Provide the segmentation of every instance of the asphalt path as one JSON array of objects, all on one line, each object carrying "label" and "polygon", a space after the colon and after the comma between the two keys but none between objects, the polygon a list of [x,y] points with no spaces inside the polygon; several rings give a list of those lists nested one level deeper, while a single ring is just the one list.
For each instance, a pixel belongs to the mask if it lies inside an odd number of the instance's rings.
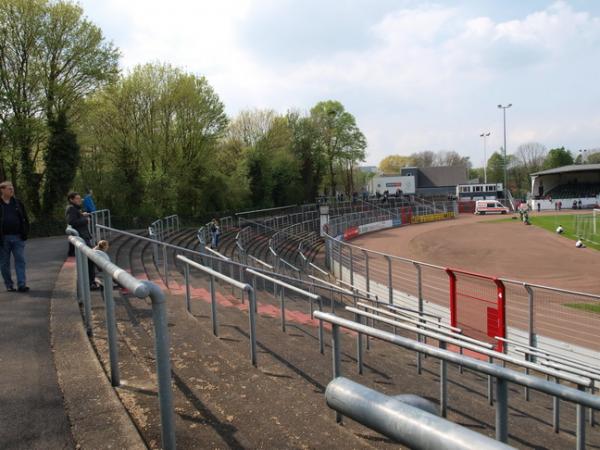
[{"label": "asphalt path", "polygon": [[50,301],[55,282],[67,252],[67,245],[64,237],[28,240],[26,245],[27,283],[31,289],[29,293],[8,293],[2,284],[0,295],[0,449],[70,449],[75,447],[57,378],[50,338]]}]

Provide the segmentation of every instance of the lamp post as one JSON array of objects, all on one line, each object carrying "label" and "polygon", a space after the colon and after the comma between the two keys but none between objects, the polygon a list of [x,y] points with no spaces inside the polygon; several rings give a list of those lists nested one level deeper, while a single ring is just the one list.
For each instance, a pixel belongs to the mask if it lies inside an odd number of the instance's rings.
[{"label": "lamp post", "polygon": [[486,145],[486,138],[490,136],[490,132],[485,133],[485,132],[479,135],[483,138],[484,161],[484,184],[487,184],[487,166]]},{"label": "lamp post", "polygon": [[510,108],[513,105],[510,103],[505,106],[498,104],[498,108],[503,109],[503,123],[504,137],[503,158],[503,162],[504,168],[503,172],[504,176],[504,197],[506,201],[508,189],[507,186],[507,155],[506,132],[506,109]]},{"label": "lamp post", "polygon": [[587,149],[581,149],[583,150],[579,150],[580,156],[580,164],[585,164],[587,161]]}]

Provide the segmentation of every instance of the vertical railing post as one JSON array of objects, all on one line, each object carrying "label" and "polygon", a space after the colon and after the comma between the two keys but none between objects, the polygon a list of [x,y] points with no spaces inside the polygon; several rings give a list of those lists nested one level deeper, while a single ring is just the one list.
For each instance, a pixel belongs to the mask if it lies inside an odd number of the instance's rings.
[{"label": "vertical railing post", "polygon": [[211,317],[213,332],[214,336],[218,336],[218,328],[217,305],[216,300],[215,283],[214,276],[210,274],[209,278],[210,282],[211,308]]},{"label": "vertical railing post", "polygon": [[[423,313],[423,306],[422,283],[422,277],[421,266],[417,263],[413,261],[417,274],[417,288],[418,308],[419,314],[422,315]],[[417,369],[417,373],[420,375],[422,371],[422,354],[419,352],[417,352],[417,363],[416,361]],[[419,342],[422,342],[422,338],[421,334],[418,334],[417,338]],[[418,319],[423,322],[422,316]]]},{"label": "vertical railing post", "polygon": [[280,288],[280,308],[281,324],[281,328],[282,332],[286,332],[285,306],[285,289],[282,285]]},{"label": "vertical railing post", "polygon": [[[341,376],[341,362],[340,339],[340,327],[336,324],[332,324],[332,347],[333,369],[333,377],[334,379]],[[336,411],[335,415],[336,423],[342,423],[342,415]]]},{"label": "vertical railing post", "polygon": [[189,264],[185,263],[184,264],[184,272],[185,288],[185,292],[186,308],[188,313],[191,313],[191,299],[190,286],[190,282],[189,278],[190,272]]},{"label": "vertical railing post", "polygon": [[163,266],[165,285],[168,289],[169,287],[168,264],[167,252],[167,248],[165,244],[164,243],[162,247],[163,261]]},{"label": "vertical railing post", "polygon": [[[93,335],[92,327],[91,308],[91,294],[90,290],[89,269],[89,265],[87,256],[85,255],[83,251],[80,251],[82,271],[83,271],[83,277],[82,283],[83,293],[84,321],[87,335],[90,337]],[[82,245],[86,245],[82,240]]]},{"label": "vertical railing post", "polygon": [[496,377],[496,417],[495,421],[496,429],[496,440],[506,443],[508,440],[508,389],[507,382],[504,378]]},{"label": "vertical railing post", "polygon": [[155,355],[157,367],[158,388],[162,433],[162,447],[166,450],[175,450],[176,446],[175,431],[171,387],[170,348],[169,341],[166,302],[164,295],[158,286],[145,280],[144,284],[149,287],[150,295],[152,302],[153,323],[155,332]]},{"label": "vertical railing post", "polygon": [[76,264],[77,282],[77,294],[78,304],[81,305],[83,304],[84,291],[83,282],[83,278],[82,257],[79,248],[75,245],[75,260]]},{"label": "vertical railing post", "polygon": [[353,254],[352,247],[350,246],[348,247],[349,253],[349,260],[350,280],[350,285],[353,286],[354,286],[354,271],[353,258]]},{"label": "vertical railing post", "polygon": [[[581,404],[576,404],[576,450],[585,450],[585,407]],[[585,387],[580,385],[577,388],[581,391],[585,392]]]},{"label": "vertical railing post", "polygon": [[[357,360],[358,372],[361,376],[363,373],[363,335],[359,332],[357,335]],[[358,324],[362,324],[362,316],[355,314],[355,319]]]},{"label": "vertical railing post", "polygon": [[393,291],[392,268],[392,264],[391,257],[387,255],[385,255],[386,260],[387,258],[388,264],[388,279],[389,299],[388,297],[389,304],[394,304]]},{"label": "vertical railing post", "polygon": [[[105,303],[106,321],[108,340],[111,378],[111,384],[114,388],[120,385],[120,378],[118,360],[118,350],[117,333],[115,313],[115,308],[113,294],[113,280],[111,276],[107,271],[103,271],[103,294]],[[109,257],[105,252],[97,251],[99,253],[106,259],[110,261]]]},{"label": "vertical railing post", "polygon": [[365,269],[366,287],[366,291],[370,293],[370,275],[369,260],[369,256],[367,251],[363,249],[363,253],[365,257]]},{"label": "vertical railing post", "polygon": [[250,344],[250,348],[251,364],[256,367],[257,365],[256,337],[256,314],[257,308],[256,293],[255,289],[251,286],[247,284],[247,290],[249,302],[249,312]]},{"label": "vertical railing post", "polygon": [[[553,396],[553,430],[555,433],[559,433],[560,429],[560,403],[559,398],[555,396],[554,398]],[[559,378],[555,378],[555,382],[560,385],[560,380]]]},{"label": "vertical railing post", "polygon": [[[440,368],[440,416],[444,418],[447,416],[447,362],[442,359],[439,360]],[[439,348],[446,350],[446,343],[443,341],[439,341]]]}]

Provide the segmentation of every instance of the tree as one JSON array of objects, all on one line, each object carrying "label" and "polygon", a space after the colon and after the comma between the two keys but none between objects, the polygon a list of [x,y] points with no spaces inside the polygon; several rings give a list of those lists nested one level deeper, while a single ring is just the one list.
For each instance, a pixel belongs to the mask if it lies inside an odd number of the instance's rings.
[{"label": "tree", "polygon": [[384,173],[389,174],[398,174],[403,167],[411,166],[413,163],[411,158],[407,156],[395,155],[389,155],[382,160],[379,164],[379,170]]},{"label": "tree", "polygon": [[600,164],[600,151],[590,151],[586,159],[586,164]]},{"label": "tree", "polygon": [[365,157],[366,139],[356,124],[354,116],[346,111],[341,103],[337,101],[330,100],[320,102],[311,109],[310,114],[318,130],[318,144],[322,150],[329,174],[330,193],[334,195],[336,191],[336,184],[335,169],[337,163],[342,163],[346,168],[348,176],[347,192],[353,189],[353,180],[352,173],[354,164],[359,161],[363,161]]},{"label": "tree", "polygon": [[462,156],[455,151],[441,151],[436,154],[434,165],[437,166],[453,166],[466,167],[468,170],[472,165],[468,156]]},{"label": "tree", "polygon": [[435,165],[436,157],[435,153],[432,151],[423,151],[414,153],[409,156],[414,166],[421,168],[431,167]]},{"label": "tree", "polygon": [[[80,152],[80,148],[75,134],[68,128],[66,115],[65,111],[59,111],[57,118],[50,120],[50,137],[48,143],[48,151],[46,152],[44,161],[46,166],[46,179],[43,200],[43,205],[47,208],[62,202],[74,179],[79,161]],[[47,209],[46,212],[51,213],[52,209]]]},{"label": "tree", "polygon": [[487,177],[489,183],[503,183],[504,177],[504,159],[503,155],[499,152],[494,152],[489,158],[487,164]]},{"label": "tree", "polygon": [[573,164],[574,160],[572,155],[570,151],[566,150],[563,146],[559,148],[555,148],[550,150],[547,155],[544,161],[543,166],[544,170],[560,167]]},{"label": "tree", "polygon": [[517,149],[515,156],[520,165],[524,167],[527,173],[533,173],[540,170],[542,167],[547,154],[547,150],[545,146],[536,142],[528,142],[530,143],[521,144]]},{"label": "tree", "polygon": [[[56,174],[63,164],[70,164],[71,156],[63,161],[57,156],[65,154],[45,155],[49,151],[58,151],[55,147],[46,142],[46,138],[55,139],[53,127],[57,124],[57,114],[62,111],[68,114],[60,119],[67,130],[71,110],[93,91],[114,79],[118,72],[118,51],[109,43],[105,42],[101,30],[85,18],[79,5],[65,1],[31,0],[3,0],[0,4],[0,83],[2,90],[0,101],[0,119],[9,139],[10,151],[19,153],[20,181],[27,202],[34,216],[50,213],[56,204],[41,205],[40,190],[46,172]],[[44,199],[56,203],[55,187],[44,182]]]}]

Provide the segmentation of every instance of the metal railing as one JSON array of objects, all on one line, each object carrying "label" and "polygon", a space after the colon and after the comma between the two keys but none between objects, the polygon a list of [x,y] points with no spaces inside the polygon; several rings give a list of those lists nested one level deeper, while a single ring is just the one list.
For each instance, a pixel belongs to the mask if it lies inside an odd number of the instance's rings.
[{"label": "metal railing", "polygon": [[90,214],[90,220],[88,223],[89,230],[93,241],[97,243],[98,241],[103,240],[110,239],[110,233],[102,230],[98,230],[96,227],[97,224],[104,225],[112,228],[111,214],[109,209],[103,209],[101,210],[97,210],[91,213]]},{"label": "metal railing", "polygon": [[325,394],[327,405],[340,414],[350,418],[412,449],[424,450],[435,449],[458,450],[468,450],[479,449],[500,450],[513,448],[474,431],[434,415],[420,408],[413,406],[398,398],[387,396],[343,377],[337,377],[328,384]]},{"label": "metal railing", "polygon": [[249,325],[250,347],[250,359],[253,366],[257,366],[256,335],[256,300],[254,288],[249,284],[241,282],[203,265],[189,259],[181,255],[177,255],[176,258],[185,264],[185,276],[186,308],[191,314],[191,301],[189,273],[189,267],[202,271],[209,276],[211,300],[211,317],[213,334],[218,337],[218,328],[217,307],[215,285],[215,278],[223,281],[247,293],[249,300]]},{"label": "metal railing", "polygon": [[[509,339],[538,348],[552,348],[554,353],[574,356],[592,366],[598,367],[597,361],[600,354],[600,341],[597,336],[600,325],[600,316],[584,309],[600,306],[600,295],[563,289],[515,280],[499,278],[506,290],[505,302],[507,335]],[[421,311],[434,313],[449,321],[449,278],[444,267],[371,250],[325,235],[326,264],[335,277],[360,289],[374,294],[390,303],[416,307]],[[339,227],[330,227],[330,234],[337,236],[356,223],[340,218]],[[506,351],[512,352],[510,343]],[[575,332],[572,324],[577,324]]]},{"label": "metal railing", "polygon": [[111,372],[111,382],[113,386],[120,386],[120,379],[118,365],[118,347],[112,283],[113,279],[139,299],[150,298],[152,307],[152,317],[155,336],[155,354],[158,385],[158,394],[161,424],[162,448],[169,450],[176,449],[175,428],[171,388],[171,374],[169,350],[169,341],[166,299],[161,289],[152,282],[138,280],[121,268],[110,262],[110,258],[106,253],[89,248],[73,228],[67,227],[68,241],[74,245],[76,253],[77,281],[79,299],[84,303],[84,321],[88,336],[92,336],[91,315],[91,296],[89,283],[88,260],[100,268],[103,272],[103,279],[104,283],[103,294],[106,307],[106,322],[108,334],[109,353]]},{"label": "metal railing", "polygon": [[[576,444],[578,450],[585,449],[585,407],[600,409],[600,398],[585,392],[586,384],[584,378],[577,389],[548,381],[507,368],[442,349],[436,348],[426,344],[385,331],[374,328],[324,312],[314,312],[315,318],[331,323],[332,329],[333,379],[341,376],[341,353],[340,328],[344,328],[349,330],[400,346],[406,349],[422,353],[448,363],[452,363],[495,378],[496,382],[496,439],[502,442],[507,442],[508,436],[508,382],[512,382],[572,403],[576,403]],[[338,413],[337,419],[342,420]]]}]

